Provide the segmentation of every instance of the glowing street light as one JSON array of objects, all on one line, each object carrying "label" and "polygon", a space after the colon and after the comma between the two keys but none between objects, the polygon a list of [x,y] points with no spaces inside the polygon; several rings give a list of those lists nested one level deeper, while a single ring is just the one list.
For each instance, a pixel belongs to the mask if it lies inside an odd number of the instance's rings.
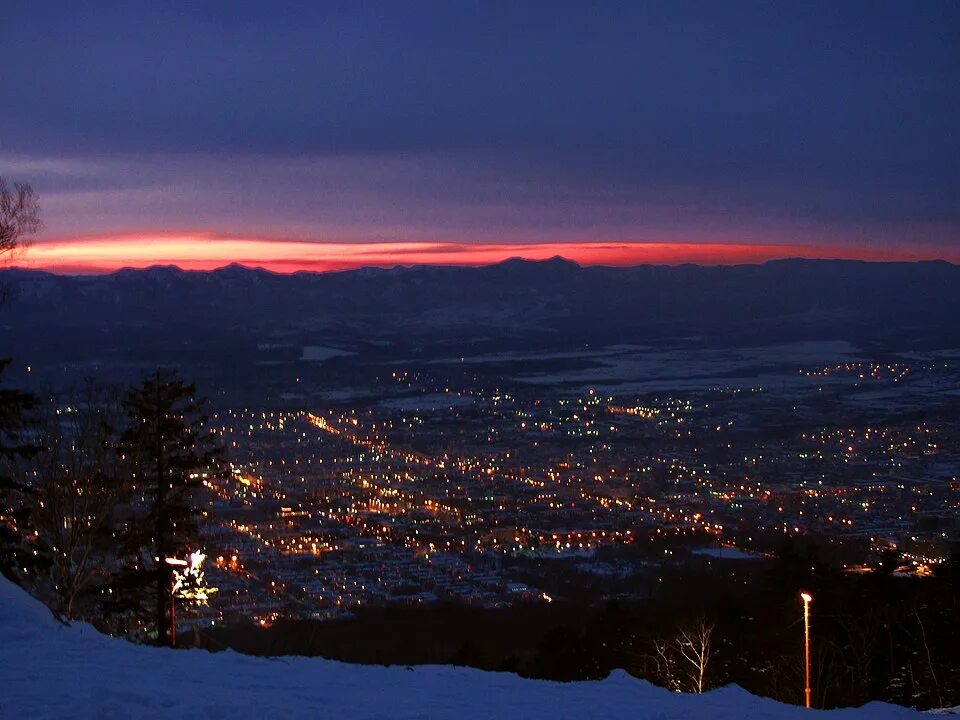
[{"label": "glowing street light", "polygon": [[812,601],[812,595],[807,592],[801,592],[800,597],[804,606],[804,629],[805,669],[805,705],[807,709],[811,707],[810,663],[810,604]]},{"label": "glowing street light", "polygon": [[199,605],[207,605],[210,596],[219,590],[206,584],[202,567],[207,556],[202,551],[198,550],[190,553],[188,559],[169,557],[164,558],[165,564],[173,568],[171,576],[170,619],[170,643],[172,648],[176,646],[176,622],[175,613],[177,596],[189,603]]},{"label": "glowing street light", "polygon": [[[176,625],[175,612],[176,604],[177,574],[175,570],[171,575],[170,606],[170,647],[176,647]],[[171,557],[167,557],[163,559],[166,565],[173,567],[186,567],[190,564],[185,560]]]}]

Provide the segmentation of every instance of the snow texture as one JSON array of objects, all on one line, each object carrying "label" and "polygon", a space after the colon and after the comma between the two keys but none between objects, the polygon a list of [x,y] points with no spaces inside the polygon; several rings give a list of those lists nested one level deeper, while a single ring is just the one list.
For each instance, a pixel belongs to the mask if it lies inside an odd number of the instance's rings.
[{"label": "snow texture", "polygon": [[691,551],[695,555],[710,557],[726,560],[752,560],[763,559],[765,556],[761,553],[754,552],[728,547],[721,546],[717,547],[701,548]]},{"label": "snow texture", "polygon": [[[327,718],[339,720],[512,719],[696,720],[811,719],[810,711],[756,697],[733,685],[701,696],[673,694],[617,671],[603,681],[563,683],[523,679],[511,674],[438,666],[409,668],[354,665],[310,658],[264,659],[227,652],[213,654],[197,650],[176,651],[135,645],[100,634],[86,624],[62,625],[39,603],[0,576],[0,718],[26,720],[53,718],[120,720],[158,718],[190,718],[209,720],[241,718]],[[923,717],[919,712],[875,702],[864,708],[814,713],[815,717],[880,720]]]}]

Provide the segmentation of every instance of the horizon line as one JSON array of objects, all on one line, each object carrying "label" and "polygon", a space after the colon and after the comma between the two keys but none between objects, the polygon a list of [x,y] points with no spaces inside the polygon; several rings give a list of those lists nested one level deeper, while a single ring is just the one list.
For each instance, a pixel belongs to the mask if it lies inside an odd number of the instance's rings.
[{"label": "horizon line", "polygon": [[826,263],[857,263],[879,265],[940,263],[960,268],[960,262],[939,258],[897,259],[865,259],[841,257],[812,257],[788,256],[743,263],[653,262],[619,265],[596,263],[582,264],[560,255],[542,259],[529,259],[517,256],[480,264],[432,263],[400,263],[393,265],[369,265],[323,270],[306,269],[294,270],[274,270],[264,266],[235,261],[209,268],[191,268],[173,264],[156,264],[141,266],[124,266],[113,269],[99,270],[72,271],[65,269],[48,269],[16,264],[0,267],[0,273],[13,271],[38,273],[66,277],[104,277],[126,272],[147,272],[153,270],[168,270],[186,274],[210,274],[235,268],[250,272],[260,272],[279,277],[287,277],[295,275],[324,275],[371,270],[411,270],[419,268],[481,269],[494,267],[516,261],[537,265],[557,261],[564,261],[579,269],[621,269],[626,270],[647,267],[661,267],[678,268],[682,267],[713,268],[759,267],[781,262]]},{"label": "horizon line", "polygon": [[602,266],[613,267],[699,265],[706,266],[757,265],[776,260],[846,260],[872,262],[902,262],[941,261],[960,264],[960,250],[920,245],[896,248],[843,244],[757,243],[622,241],[587,241],[474,243],[446,241],[385,240],[354,242],[320,242],[217,235],[209,232],[155,232],[89,236],[36,241],[20,249],[15,257],[8,259],[8,267],[67,275],[106,275],[125,269],[146,269],[154,267],[175,267],[184,271],[215,271],[235,264],[276,274],[325,273],[366,268],[387,268],[423,266],[484,267],[515,259],[539,262],[560,258],[583,267]]}]

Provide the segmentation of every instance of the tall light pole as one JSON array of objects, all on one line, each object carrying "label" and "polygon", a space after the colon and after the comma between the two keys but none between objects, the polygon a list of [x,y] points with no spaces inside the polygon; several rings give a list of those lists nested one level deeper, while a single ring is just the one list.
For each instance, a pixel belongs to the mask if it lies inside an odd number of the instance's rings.
[{"label": "tall light pole", "polygon": [[804,640],[805,662],[805,707],[810,709],[811,705],[810,661],[810,604],[812,601],[812,596],[807,592],[801,592],[800,597],[803,602],[804,610]]}]

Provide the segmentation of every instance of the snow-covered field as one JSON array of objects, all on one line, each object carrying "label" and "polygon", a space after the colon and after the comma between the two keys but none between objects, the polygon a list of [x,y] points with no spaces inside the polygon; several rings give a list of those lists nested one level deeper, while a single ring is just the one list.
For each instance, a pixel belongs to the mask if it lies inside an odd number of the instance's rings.
[{"label": "snow-covered field", "polygon": [[518,375],[514,380],[534,385],[553,385],[559,383],[579,383],[619,393],[668,391],[672,389],[704,389],[716,387],[799,386],[811,385],[810,380],[797,373],[801,367],[859,360],[856,346],[844,341],[825,341],[739,348],[680,347],[655,349],[624,345],[615,346],[575,354],[580,358],[596,360],[596,366],[570,371]]},{"label": "snow-covered field", "polygon": [[476,403],[476,399],[470,396],[464,396],[448,393],[434,393],[415,396],[385,399],[379,402],[378,406],[389,410],[408,411],[420,411],[424,412],[449,409],[456,407],[466,407]]},{"label": "snow-covered field", "polygon": [[351,356],[357,354],[353,352],[325,346],[303,346],[301,360],[303,361],[322,362],[333,358]]},{"label": "snow-covered field", "polygon": [[[0,718],[22,720],[53,718],[123,720],[146,718],[185,718],[209,720],[241,718],[319,718],[341,720],[404,720],[436,718],[464,720],[598,718],[606,720],[682,719],[727,720],[810,718],[810,711],[755,697],[738,688],[728,687],[699,696],[673,694],[619,672],[600,682],[559,683],[521,679],[513,675],[449,667],[388,667],[352,665],[310,658],[261,659],[228,652],[174,651],[133,645],[101,635],[86,625],[62,626],[42,606],[0,576]],[[915,711],[877,703],[858,709],[817,713],[817,717],[874,720],[923,717]]]},{"label": "snow-covered field", "polygon": [[752,560],[763,559],[764,555],[760,553],[742,550],[737,548],[719,546],[715,547],[701,548],[691,551],[695,555],[704,556],[727,560]]}]

